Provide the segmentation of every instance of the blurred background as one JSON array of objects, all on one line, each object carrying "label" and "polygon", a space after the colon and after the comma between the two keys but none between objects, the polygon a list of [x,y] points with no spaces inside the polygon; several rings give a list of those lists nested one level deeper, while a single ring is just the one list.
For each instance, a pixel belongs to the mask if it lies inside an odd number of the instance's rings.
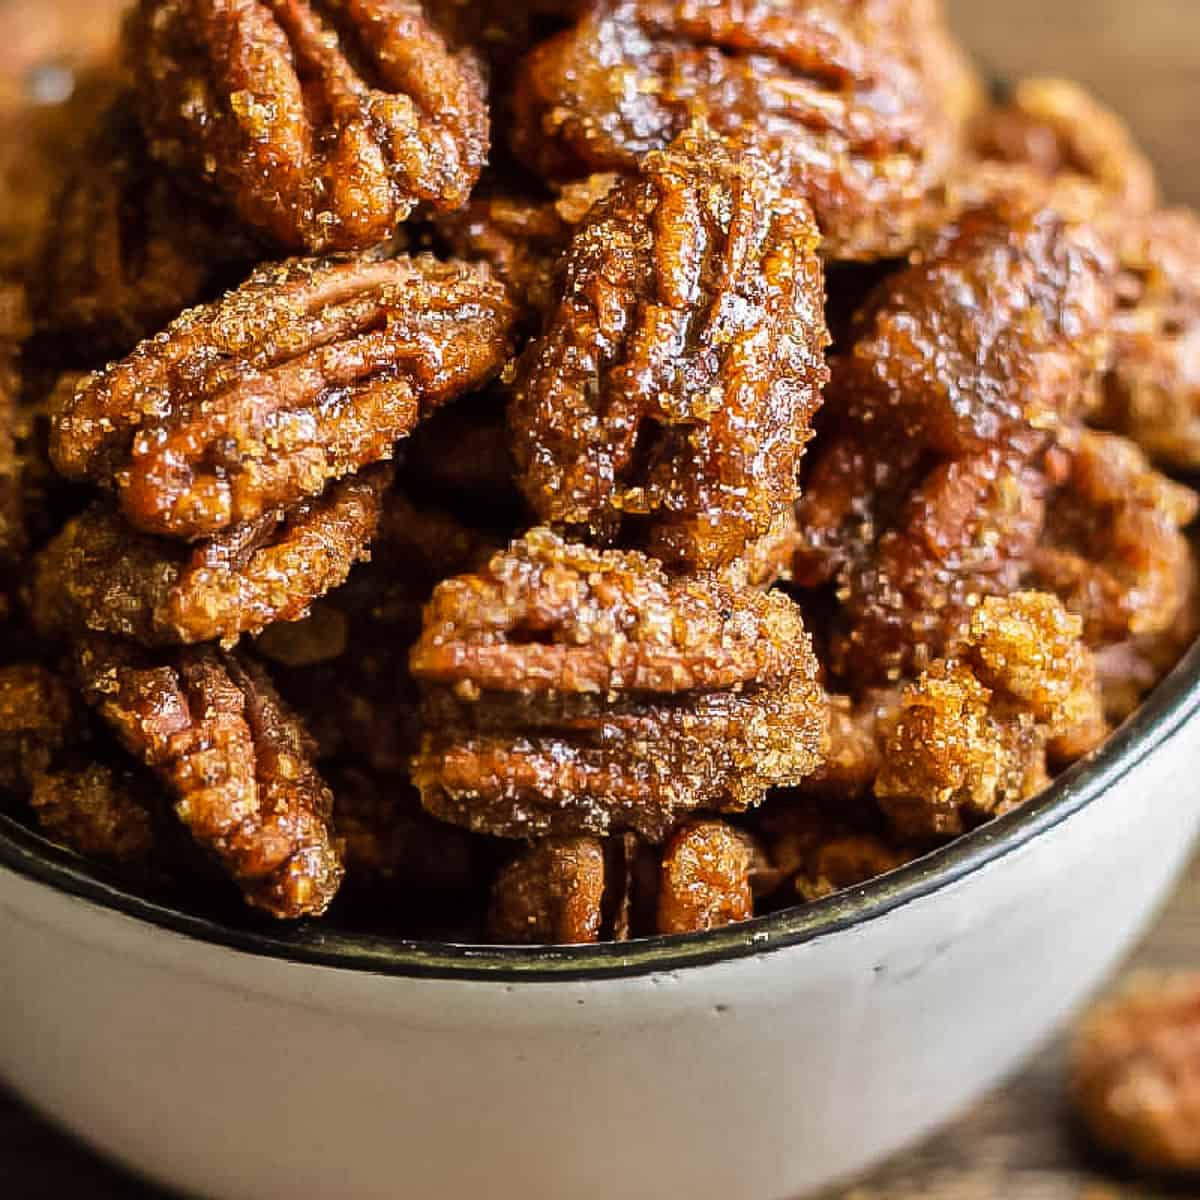
[{"label": "blurred background", "polygon": [[[1200,0],[944,0],[952,23],[986,71],[1001,79],[1051,73],[1075,77],[1122,114],[1157,164],[1167,201],[1200,205]],[[1200,1196],[1197,1187],[1170,1190],[1126,1176],[1095,1160],[1072,1130],[1063,1096],[1062,1045],[1048,1046],[1019,1076],[935,1138],[857,1184],[837,1190],[836,1200],[1153,1200],[1168,1196]],[[10,146],[29,133],[29,90],[47,104],[70,93],[73,64],[99,53],[107,42],[119,4],[112,0],[0,0],[0,202],[18,195]],[[66,1140],[0,1091],[0,1196],[5,1200],[53,1200],[82,1196],[90,1200],[162,1200],[161,1195],[123,1177]],[[1195,869],[1127,968],[1200,966],[1200,868]]]}]

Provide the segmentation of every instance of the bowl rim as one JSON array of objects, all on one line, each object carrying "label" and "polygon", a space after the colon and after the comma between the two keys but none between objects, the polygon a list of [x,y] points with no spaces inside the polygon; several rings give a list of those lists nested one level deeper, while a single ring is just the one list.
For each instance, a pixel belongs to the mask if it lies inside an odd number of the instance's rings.
[{"label": "bowl rim", "polygon": [[7,815],[0,814],[0,867],[84,902],[215,947],[295,963],[377,975],[448,980],[488,980],[506,984],[561,981],[594,981],[685,970],[776,952],[870,922],[955,883],[1010,854],[1072,817],[1120,782],[1134,768],[1180,731],[1200,711],[1200,645],[1198,641],[1128,720],[1097,750],[1069,767],[1037,798],[944,846],[861,885],[808,904],[785,909],[711,931],[644,939],[625,943],[537,947],[496,946],[413,940],[328,929],[316,921],[270,927],[229,924],[139,895],[94,873],[84,860],[54,844]]}]

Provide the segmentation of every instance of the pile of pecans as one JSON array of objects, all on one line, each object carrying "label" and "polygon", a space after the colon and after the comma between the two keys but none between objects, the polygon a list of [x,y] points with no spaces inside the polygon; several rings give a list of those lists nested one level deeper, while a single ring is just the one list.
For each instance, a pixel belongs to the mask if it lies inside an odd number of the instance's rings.
[{"label": "pile of pecans", "polygon": [[1195,563],[1186,535],[1198,496],[1159,470],[1200,468],[1200,219],[1158,207],[1154,174],[1118,119],[1071,83],[1033,79],[991,104],[933,0],[544,0],[510,9],[499,0],[137,0],[122,17],[119,54],[81,39],[65,101],[0,92],[0,796],[7,811],[134,885],[201,907],[237,895],[260,912],[445,940],[564,944],[708,929],[856,885],[1025,802],[1133,710],[1200,629]]}]

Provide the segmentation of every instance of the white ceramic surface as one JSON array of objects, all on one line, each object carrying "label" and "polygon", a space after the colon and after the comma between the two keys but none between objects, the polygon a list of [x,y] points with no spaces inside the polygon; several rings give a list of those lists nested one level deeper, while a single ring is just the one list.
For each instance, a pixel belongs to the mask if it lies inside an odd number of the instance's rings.
[{"label": "white ceramic surface", "polygon": [[[734,930],[607,951],[423,953],[368,943],[349,967],[345,946],[310,933],[251,954],[218,941],[249,942],[143,906],[44,863],[44,852],[0,837],[0,952],[0,1073],[34,1104],[106,1153],[163,1182],[218,1200],[431,1197],[447,1200],[644,1200],[784,1200],[859,1170],[943,1121],[1029,1053],[1120,958],[1184,865],[1200,816],[1195,787],[1200,761],[1196,652],[1175,679],[1094,763],[1075,768],[1043,801],[861,891]],[[160,925],[119,912],[114,905],[151,915]]]}]

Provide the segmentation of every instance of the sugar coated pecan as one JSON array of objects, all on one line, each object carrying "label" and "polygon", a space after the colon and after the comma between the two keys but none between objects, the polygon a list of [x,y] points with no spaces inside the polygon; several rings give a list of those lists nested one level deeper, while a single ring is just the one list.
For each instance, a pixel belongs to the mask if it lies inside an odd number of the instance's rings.
[{"label": "sugar coated pecan", "polygon": [[1124,992],[1095,1007],[1079,1025],[1072,1052],[1072,1089],[1075,1106],[1090,1134],[1101,1147],[1125,1157],[1146,1172],[1200,1172],[1200,974],[1157,975],[1146,973],[1133,978]]},{"label": "sugar coated pecan", "polygon": [[786,198],[764,163],[751,154],[738,155],[705,130],[694,130],[642,161],[636,176],[621,182],[592,209],[567,251],[556,299],[541,337],[527,351],[514,389],[510,418],[521,485],[536,514],[601,538],[639,545],[671,564],[700,570],[726,565],[794,503],[797,468],[825,378],[822,273],[815,251],[818,236],[805,203]]},{"label": "sugar coated pecan", "polygon": [[517,80],[513,145],[519,156],[546,178],[571,178],[596,170],[630,170],[646,152],[662,148],[699,116],[723,134],[762,142],[789,187],[810,197],[833,257],[871,257],[907,250],[927,193],[941,181],[958,157],[977,98],[975,79],[937,20],[937,5],[920,0],[806,0],[786,5],[766,0],[701,4],[679,0],[605,0],[590,7],[574,27],[542,44],[524,61]]},{"label": "sugar coated pecan", "polygon": [[49,636],[73,636],[88,631],[121,635],[151,646],[220,640],[231,645],[242,634],[257,633],[277,621],[295,621],[306,615],[313,600],[342,583],[356,561],[366,556],[390,478],[390,467],[380,465],[331,484],[321,496],[285,511],[276,511],[192,545],[131,531],[109,502],[99,501],[68,524],[37,557],[33,584],[35,622]]},{"label": "sugar coated pecan", "polygon": [[701,819],[687,822],[673,835],[663,852],[657,914],[657,930],[663,934],[698,932],[749,919],[753,914],[753,896],[750,882],[755,849],[751,837],[719,820]]},{"label": "sugar coated pecan", "polygon": [[592,837],[549,838],[532,845],[503,867],[493,886],[487,929],[491,940],[502,943],[578,944],[597,941],[601,931],[602,909],[606,881],[604,847],[599,840]]},{"label": "sugar coated pecan", "polygon": [[1093,655],[1081,641],[1082,622],[1065,611],[1055,597],[1043,593],[1020,592],[985,600],[973,616],[967,637],[951,657],[937,660],[902,696],[899,711],[889,731],[874,789],[878,801],[901,835],[913,838],[954,835],[1035,795],[1047,782],[1046,747],[1051,738],[1070,737],[1085,750],[1099,743],[1106,733]]},{"label": "sugar coated pecan", "polygon": [[1155,471],[1135,443],[1114,435],[1085,430],[1070,457],[1067,480],[1051,501],[1046,535],[1031,559],[1032,577],[1038,585],[1058,594],[1069,609],[1083,617],[1085,635],[1092,644],[1120,642],[1131,636],[1161,634],[1177,620],[1186,598],[1191,550],[1181,529],[1194,519],[1200,499],[1195,492]]},{"label": "sugar coated pecan", "polygon": [[1135,143],[1127,126],[1119,117],[1077,83],[1058,78],[1031,78],[1019,81],[1008,100],[982,116],[974,132],[975,151],[986,158],[1026,165],[1051,178],[1066,172],[1075,173],[1095,183],[1124,208],[1138,213],[1154,208],[1158,196],[1153,166]]},{"label": "sugar coated pecan", "polygon": [[754,591],[711,576],[670,582],[655,563],[635,553],[602,553],[563,542],[547,530],[533,530],[479,573],[446,581],[436,589],[411,658],[412,673],[427,687],[423,744],[413,774],[428,810],[457,823],[506,836],[605,832],[626,827],[659,841],[681,815],[699,807],[739,810],[756,805],[769,785],[800,780],[820,762],[826,735],[826,702],[815,678],[816,663],[797,608],[781,594]]},{"label": "sugar coated pecan", "polygon": [[488,122],[482,77],[471,52],[452,53],[430,24],[417,0],[140,0],[126,24],[127,59],[137,83],[140,115],[154,156],[169,167],[202,178],[215,188],[248,224],[267,233],[284,247],[316,253],[369,247],[386,239],[417,204],[452,209],[466,200],[488,153]]},{"label": "sugar coated pecan", "polygon": [[260,268],[243,286],[210,306],[192,309],[121,362],[86,380],[55,419],[53,448],[56,465],[69,478],[89,477],[116,488],[126,518],[146,532],[199,539],[322,491],[328,481],[392,455],[394,444],[436,405],[483,384],[501,369],[508,355],[513,311],[502,285],[481,265],[442,264],[428,257],[391,259],[301,260]]},{"label": "sugar coated pecan", "polygon": [[109,109],[70,166],[50,208],[32,278],[41,356],[92,367],[131,350],[140,340],[157,332],[188,306],[214,294],[221,282],[245,273],[255,253],[247,239],[207,206],[182,194],[150,160],[124,96]]},{"label": "sugar coated pecan", "polygon": [[1193,470],[1200,466],[1200,220],[1189,210],[1166,210],[1121,221],[1118,308],[1114,321],[1114,362],[1105,384],[1104,402],[1097,423],[1134,439],[1149,455],[1169,467]]},{"label": "sugar coated pecan", "polygon": [[77,665],[84,692],[132,755],[153,769],[170,792],[175,813],[198,845],[209,852],[239,887],[248,903],[280,919],[321,914],[333,899],[343,875],[340,851],[331,828],[332,797],[312,765],[315,749],[299,722],[282,704],[262,669],[251,661],[205,647],[181,649],[162,659],[112,641],[93,639],[80,645]]},{"label": "sugar coated pecan", "polygon": [[53,671],[37,664],[25,663],[0,667],[0,788],[17,791],[48,768],[56,751],[69,740],[75,715],[69,690]]}]

